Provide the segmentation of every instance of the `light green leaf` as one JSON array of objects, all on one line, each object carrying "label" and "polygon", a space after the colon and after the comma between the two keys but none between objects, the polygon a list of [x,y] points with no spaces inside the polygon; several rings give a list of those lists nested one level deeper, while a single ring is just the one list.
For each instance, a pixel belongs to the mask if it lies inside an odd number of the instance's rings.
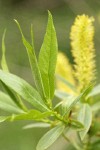
[{"label": "light green leaf", "polygon": [[46,112],[42,113],[39,111],[35,110],[31,110],[22,114],[16,115],[15,114],[8,118],[10,119],[7,119],[11,121],[18,120],[40,120],[47,117],[51,115],[51,112]]},{"label": "light green leaf", "polygon": [[[32,46],[31,46],[27,40],[25,38],[22,32],[20,25],[16,19],[15,21],[17,24],[21,33],[22,37],[23,44],[25,47],[27,51],[28,55],[31,68],[34,80],[35,83],[38,90],[40,94],[43,99],[44,100],[45,100],[45,96],[44,89],[43,85],[40,71],[38,66],[37,59],[35,53],[34,46]],[[32,33],[33,31],[32,30],[32,26],[31,29],[31,37],[33,38]],[[32,38],[32,45],[33,45],[33,40]]]},{"label": "light green leaf", "polygon": [[90,97],[100,94],[100,84],[98,84],[98,85],[94,87],[92,91],[88,94],[88,97]]},{"label": "light green leaf", "polygon": [[84,129],[84,125],[80,122],[76,120],[71,119],[70,122],[70,127],[78,131],[83,130]]},{"label": "light green leaf", "polygon": [[37,91],[29,84],[24,80],[19,77],[17,77],[17,76],[10,73],[5,72],[1,70],[0,71],[0,80],[6,84],[7,86],[13,90],[23,98],[30,103],[35,107],[41,111],[47,111],[48,109],[44,103],[41,97]]},{"label": "light green leaf", "polygon": [[81,140],[83,140],[89,129],[91,125],[92,119],[92,114],[91,107],[87,104],[82,104],[81,108],[78,114],[78,121],[81,122],[84,126],[84,130],[80,131],[79,134],[81,138]]},{"label": "light green leaf", "polygon": [[6,31],[5,29],[3,34],[2,41],[2,52],[1,65],[2,69],[8,72],[9,72],[9,71],[6,60],[5,53],[5,37]]},{"label": "light green leaf", "polygon": [[70,104],[70,102],[67,104],[69,105],[65,113],[63,114],[65,115],[69,113],[70,111],[70,109],[71,111],[73,107],[80,101],[80,102],[85,100],[83,99],[86,97],[92,86],[93,85],[89,85],[79,96],[75,98],[75,100],[72,99]]},{"label": "light green leaf", "polygon": [[27,109],[25,105],[23,103],[20,96],[17,94],[15,93],[17,92],[12,91],[8,86],[1,81],[2,84],[4,88],[12,100],[17,106],[25,111],[27,111]]},{"label": "light green leaf", "polygon": [[46,128],[50,127],[50,124],[49,123],[37,122],[39,123],[35,123],[29,124],[23,127],[23,129],[38,128]]},{"label": "light green leaf", "polygon": [[36,150],[46,150],[49,146],[53,144],[62,133],[65,127],[62,123],[61,125],[59,125],[52,129],[47,132],[40,140],[37,146]]},{"label": "light green leaf", "polygon": [[12,100],[9,96],[4,93],[0,91],[0,109],[10,112],[15,113],[23,113],[24,111],[17,106]]},{"label": "light green leaf", "polygon": [[57,45],[57,41],[55,29],[53,23],[53,21],[51,13],[48,10],[48,22],[46,32],[44,39],[39,55],[39,66],[42,78],[43,83],[46,96],[46,99],[49,100],[53,98],[54,94],[54,88],[55,90],[54,83],[54,77],[56,64],[57,56],[58,47]]}]

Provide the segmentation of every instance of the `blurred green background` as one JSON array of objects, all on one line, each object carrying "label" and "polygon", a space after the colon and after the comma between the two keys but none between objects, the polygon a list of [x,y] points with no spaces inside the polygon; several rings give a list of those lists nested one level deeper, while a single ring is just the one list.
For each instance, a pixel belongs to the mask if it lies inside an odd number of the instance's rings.
[{"label": "blurred green background", "polygon": [[[77,15],[86,14],[95,18],[95,23],[94,21],[95,29],[95,43],[96,53],[97,75],[97,81],[100,81],[99,77],[100,75],[100,19],[100,1],[98,0],[0,0],[0,42],[5,28],[7,29],[6,38],[5,43],[6,41],[6,46],[7,52],[6,52],[8,64],[11,71],[12,72],[22,77],[29,82],[32,83],[32,78],[31,71],[30,71],[28,59],[26,51],[22,44],[21,39],[21,37],[18,29],[13,19],[17,19],[19,22],[27,39],[30,41],[30,25],[33,24],[34,32],[35,45],[37,56],[43,40],[43,39],[47,22],[47,10],[49,9],[53,15],[55,27],[56,29],[59,46],[59,50],[62,50],[69,58],[72,63],[72,59],[70,51],[70,43],[69,36],[71,25],[73,24],[74,20]],[[35,147],[39,139],[47,129],[37,129],[21,130],[24,125],[30,123],[28,122],[24,122],[22,121],[20,122],[4,123],[0,124],[0,150],[35,150]],[[61,138],[51,146],[48,150],[66,150],[66,141]],[[0,59],[1,57],[1,50],[0,51]],[[1,45],[0,48],[1,49]]]}]

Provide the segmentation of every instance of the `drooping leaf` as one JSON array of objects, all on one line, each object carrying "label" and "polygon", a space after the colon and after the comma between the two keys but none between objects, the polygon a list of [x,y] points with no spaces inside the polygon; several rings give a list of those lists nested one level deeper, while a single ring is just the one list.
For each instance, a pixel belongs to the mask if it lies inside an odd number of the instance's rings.
[{"label": "drooping leaf", "polygon": [[[35,83],[38,90],[40,94],[43,99],[44,100],[45,100],[45,96],[44,89],[43,85],[40,71],[38,65],[37,59],[35,53],[34,46],[32,46],[31,46],[27,40],[25,38],[22,32],[20,25],[16,19],[15,21],[17,24],[22,36],[23,45],[24,45],[27,51],[28,55],[31,68],[34,80]],[[33,38],[32,35],[32,27],[31,30],[31,37]],[[32,45],[33,45],[33,39],[32,40]]]},{"label": "drooping leaf", "polygon": [[9,87],[22,97],[27,101],[33,105],[35,107],[41,111],[47,111],[48,109],[44,103],[41,97],[37,91],[29,84],[24,80],[17,76],[10,73],[5,72],[1,70],[0,71],[0,80],[3,82]]},{"label": "drooping leaf", "polygon": [[2,69],[8,72],[9,72],[9,71],[6,60],[5,53],[5,37],[6,31],[5,29],[3,34],[2,41],[2,52],[1,65]]},{"label": "drooping leaf", "polygon": [[0,109],[10,112],[15,113],[23,113],[24,111],[17,106],[8,95],[0,91]]},{"label": "drooping leaf", "polygon": [[84,126],[84,130],[80,131],[79,134],[81,138],[81,140],[83,140],[89,129],[91,125],[92,119],[92,114],[91,107],[87,104],[82,104],[80,111],[78,114],[78,121],[82,123]]},{"label": "drooping leaf", "polygon": [[59,125],[48,131],[40,140],[37,146],[36,150],[46,150],[49,146],[53,144],[62,133],[65,127],[62,123],[61,125]]},{"label": "drooping leaf", "polygon": [[40,120],[47,117],[51,115],[51,112],[46,112],[42,113],[39,111],[35,110],[31,110],[22,114],[16,115],[15,114],[8,118],[8,120],[14,121],[15,120]]},{"label": "drooping leaf", "polygon": [[22,128],[24,129],[37,128],[46,128],[50,127],[50,124],[48,123],[39,122],[37,123],[32,123],[25,126]]},{"label": "drooping leaf", "polygon": [[56,64],[57,56],[58,47],[57,45],[57,41],[55,29],[53,23],[53,21],[52,16],[50,12],[48,12],[48,22],[46,32],[44,39],[39,55],[39,66],[42,78],[43,83],[46,96],[46,99],[49,100],[53,98],[54,94],[54,77]]},{"label": "drooping leaf", "polygon": [[98,84],[98,85],[94,87],[92,91],[89,93],[88,97],[90,97],[100,94],[100,84]]}]

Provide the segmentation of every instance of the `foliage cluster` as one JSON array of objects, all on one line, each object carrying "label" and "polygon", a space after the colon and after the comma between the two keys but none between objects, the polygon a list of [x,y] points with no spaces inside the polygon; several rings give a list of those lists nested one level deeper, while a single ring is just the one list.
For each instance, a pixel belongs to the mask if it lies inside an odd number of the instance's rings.
[{"label": "foliage cluster", "polygon": [[[76,17],[75,23],[72,27],[70,39],[71,39],[72,50],[72,54],[74,58],[75,62],[75,67],[71,66],[68,60],[62,53],[58,53],[58,47],[56,33],[51,13],[48,10],[48,20],[46,32],[40,51],[38,59],[35,54],[34,41],[33,30],[31,25],[31,35],[32,43],[30,44],[26,39],[23,34],[19,23],[15,20],[16,23],[21,33],[23,45],[24,45],[27,51],[28,56],[36,88],[33,87],[23,79],[15,75],[11,74],[7,65],[5,54],[5,41],[4,43],[5,35],[5,31],[2,39],[2,54],[0,74],[0,81],[2,86],[2,90],[0,92],[0,108],[9,114],[0,116],[0,122],[6,121],[25,120],[31,120],[36,121],[32,124],[26,125],[24,129],[35,127],[44,127],[49,129],[47,133],[41,138],[37,145],[36,150],[44,150],[54,143],[61,134],[75,149],[80,150],[94,150],[95,148],[99,150],[100,146],[100,138],[99,140],[100,132],[99,119],[100,102],[97,97],[100,93],[100,86],[99,84],[95,86],[94,79],[95,81],[95,63],[94,58],[95,54],[93,41],[94,29],[92,24],[93,18],[84,15]],[[29,108],[24,104],[24,100],[31,104],[32,108]],[[57,74],[56,77],[57,88],[55,91],[55,70]],[[58,102],[54,101],[56,96],[57,101]],[[70,137],[72,133],[74,136]]]}]

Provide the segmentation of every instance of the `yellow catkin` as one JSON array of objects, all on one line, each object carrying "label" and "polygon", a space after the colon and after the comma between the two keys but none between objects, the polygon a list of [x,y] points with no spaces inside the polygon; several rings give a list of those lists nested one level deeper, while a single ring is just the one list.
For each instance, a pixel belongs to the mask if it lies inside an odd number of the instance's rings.
[{"label": "yellow catkin", "polygon": [[[73,70],[71,66],[67,57],[61,52],[59,52],[58,55],[57,59],[56,74],[60,75],[62,77],[74,85],[75,85],[75,82],[73,76]],[[56,81],[57,89],[58,89],[65,92],[73,93],[73,91],[61,81],[59,80]]]},{"label": "yellow catkin", "polygon": [[93,24],[94,19],[89,17],[85,15],[80,15],[82,16],[77,16],[77,18],[75,20],[74,24],[71,29],[70,39],[71,39],[72,54],[74,58],[75,66],[75,73],[74,73],[77,80],[79,84],[79,91],[81,91],[89,85],[95,78],[95,59],[94,61],[95,53],[94,44],[93,40],[94,36],[94,28],[92,22]]}]

